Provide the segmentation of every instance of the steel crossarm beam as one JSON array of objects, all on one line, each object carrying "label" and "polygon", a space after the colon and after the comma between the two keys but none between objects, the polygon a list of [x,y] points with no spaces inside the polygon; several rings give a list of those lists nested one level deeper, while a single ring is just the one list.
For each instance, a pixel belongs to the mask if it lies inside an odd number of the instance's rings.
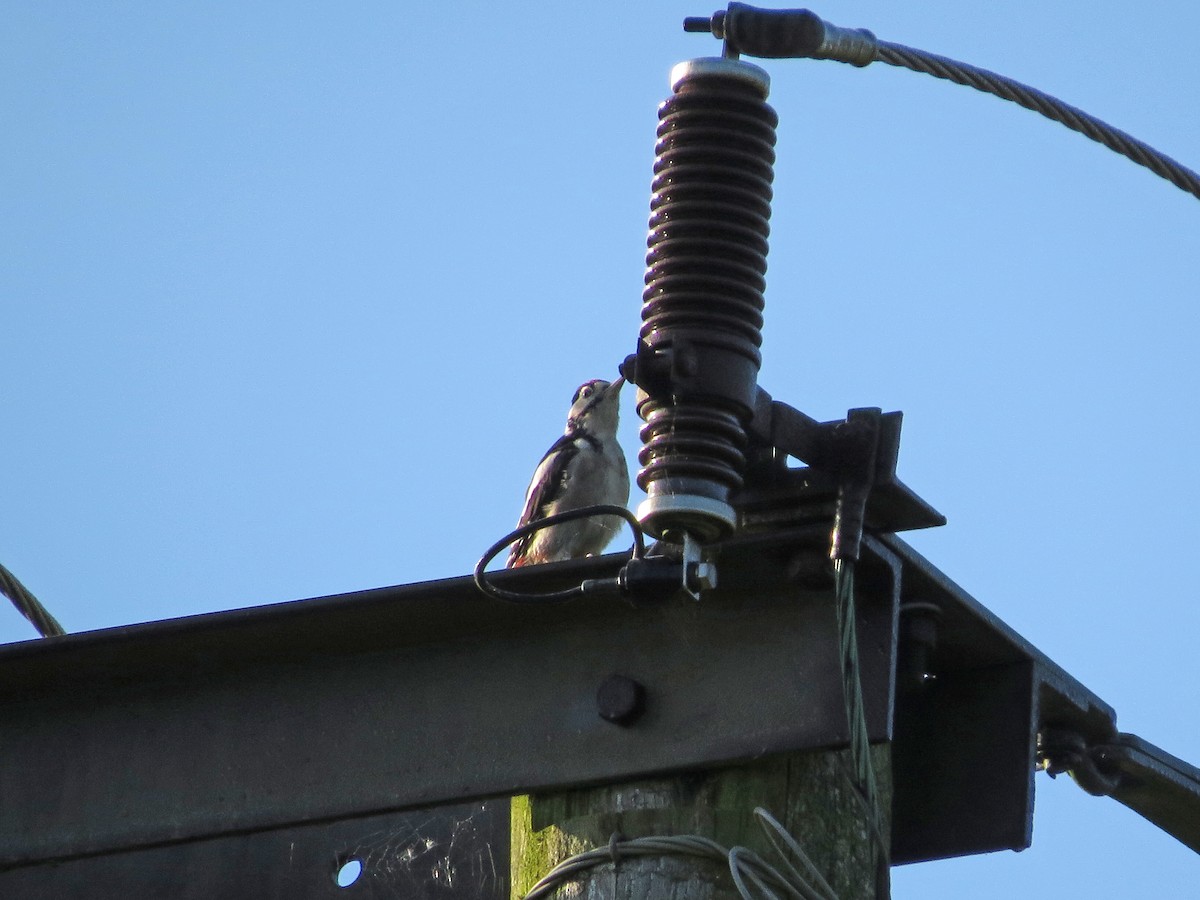
[{"label": "steel crossarm beam", "polygon": [[[788,560],[823,537],[819,530],[750,541],[721,555],[722,586],[699,603],[683,597],[636,608],[616,597],[589,597],[551,606],[508,605],[483,597],[466,577],[73,635],[0,647],[0,869],[465,801],[726,763],[784,751],[836,745],[846,741],[831,590],[800,588],[786,573]],[[862,634],[872,739],[885,741],[890,733],[898,574],[887,554],[876,554],[865,568]],[[615,572],[622,559],[608,557],[498,574],[501,584],[538,591]],[[597,714],[597,688],[615,673],[644,686],[646,708],[638,720],[616,724]]]}]

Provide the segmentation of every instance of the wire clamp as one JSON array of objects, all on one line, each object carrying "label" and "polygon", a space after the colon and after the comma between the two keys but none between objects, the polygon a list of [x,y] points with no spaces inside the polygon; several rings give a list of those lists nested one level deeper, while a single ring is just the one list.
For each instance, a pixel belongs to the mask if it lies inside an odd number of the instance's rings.
[{"label": "wire clamp", "polygon": [[684,30],[693,33],[709,33],[724,41],[723,56],[736,59],[741,53],[760,58],[807,58],[836,60],[863,68],[877,59],[878,41],[870,30],[841,27],[826,21],[809,9],[793,9],[779,10],[757,8],[740,2],[731,2],[726,10],[718,11],[710,17],[689,17],[684,20]]},{"label": "wire clamp", "polygon": [[1121,772],[1105,758],[1102,746],[1091,746],[1079,732],[1061,728],[1047,727],[1040,732],[1037,739],[1037,753],[1039,766],[1053,778],[1065,772],[1085,791],[1094,796],[1110,796],[1121,785]]}]

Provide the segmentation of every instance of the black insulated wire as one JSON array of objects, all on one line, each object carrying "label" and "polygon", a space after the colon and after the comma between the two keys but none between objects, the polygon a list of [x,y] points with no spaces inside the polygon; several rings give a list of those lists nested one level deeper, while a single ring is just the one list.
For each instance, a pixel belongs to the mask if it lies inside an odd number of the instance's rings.
[{"label": "black insulated wire", "polygon": [[586,594],[586,583],[558,591],[537,593],[513,591],[498,587],[487,578],[486,567],[499,553],[519,539],[542,529],[573,520],[601,516],[619,516],[632,527],[635,542],[631,552],[631,559],[641,559],[645,554],[644,533],[636,517],[627,509],[621,506],[602,504],[567,511],[536,520],[509,533],[488,548],[476,565],[473,574],[474,582],[480,591],[491,598],[507,602],[530,604],[561,602]]}]

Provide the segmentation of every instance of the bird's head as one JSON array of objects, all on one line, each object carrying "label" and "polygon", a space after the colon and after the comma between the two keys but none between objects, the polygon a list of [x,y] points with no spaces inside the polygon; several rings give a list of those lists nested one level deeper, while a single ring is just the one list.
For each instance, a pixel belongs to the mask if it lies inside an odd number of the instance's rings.
[{"label": "bird's head", "polygon": [[585,430],[590,432],[607,431],[615,432],[617,426],[619,409],[619,392],[624,383],[624,378],[620,377],[613,382],[597,379],[586,382],[577,389],[573,397],[567,420],[566,432]]}]

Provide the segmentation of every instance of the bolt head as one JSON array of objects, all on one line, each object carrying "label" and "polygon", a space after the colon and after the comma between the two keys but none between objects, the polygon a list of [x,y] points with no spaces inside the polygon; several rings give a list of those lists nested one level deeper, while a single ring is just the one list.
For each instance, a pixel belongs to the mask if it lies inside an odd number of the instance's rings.
[{"label": "bolt head", "polygon": [[645,707],[645,689],[639,682],[626,676],[613,673],[599,686],[596,699],[599,716],[605,720],[622,726],[631,724],[641,716]]}]

